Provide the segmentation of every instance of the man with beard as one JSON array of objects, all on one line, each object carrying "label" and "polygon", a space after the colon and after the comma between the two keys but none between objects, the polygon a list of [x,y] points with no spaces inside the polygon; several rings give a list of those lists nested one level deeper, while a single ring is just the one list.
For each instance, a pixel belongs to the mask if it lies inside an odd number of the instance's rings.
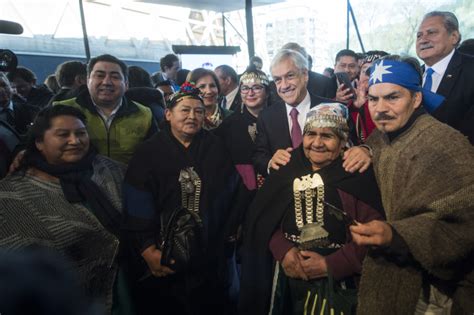
[{"label": "man with beard", "polygon": [[77,107],[86,115],[88,123],[87,127],[91,142],[97,149],[99,153],[123,163],[128,163],[138,145],[157,131],[157,126],[150,109],[129,99],[124,95],[128,87],[128,70],[124,62],[113,56],[105,54],[91,59],[87,69],[87,89],[74,98],[54,103],[53,105],[67,105]]},{"label": "man with beard", "polygon": [[416,59],[389,55],[372,66],[369,84],[369,109],[378,130],[374,131],[367,141],[373,151],[373,165],[388,222],[375,220],[367,223],[351,226],[352,237],[357,244],[371,247],[364,263],[359,292],[358,314],[472,314],[474,310],[474,255],[474,149],[461,133],[426,114],[425,109],[438,105],[443,101],[442,97],[422,88],[421,69]]}]

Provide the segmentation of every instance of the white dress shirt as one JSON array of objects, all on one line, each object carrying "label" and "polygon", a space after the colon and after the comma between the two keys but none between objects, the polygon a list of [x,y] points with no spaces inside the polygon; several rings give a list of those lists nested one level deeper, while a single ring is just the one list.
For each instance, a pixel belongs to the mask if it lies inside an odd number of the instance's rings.
[{"label": "white dress shirt", "polygon": [[237,87],[225,96],[226,100],[226,109],[230,109],[231,106],[236,96],[239,91],[239,86],[237,86]]},{"label": "white dress shirt", "polygon": [[[432,81],[431,92],[432,92],[436,93],[450,61],[455,51],[454,49],[453,49],[450,54],[449,54],[429,68],[433,68]],[[425,65],[425,72],[423,75],[423,85],[424,85],[426,78],[426,70],[429,66]]]},{"label": "white dress shirt", "polygon": [[112,122],[121,106],[122,106],[122,99],[120,99],[120,102],[114,109],[110,114],[108,117],[101,108],[92,101],[98,113],[104,121],[108,130],[110,127]]},{"label": "white dress shirt", "polygon": [[294,108],[296,108],[299,114],[298,115],[298,119],[297,117],[302,132],[303,132],[306,116],[308,113],[310,109],[311,105],[311,100],[309,92],[307,91],[306,95],[302,102],[295,107],[287,104],[285,104],[286,106],[287,117],[289,125],[289,132],[291,135],[292,125],[292,120],[290,115],[290,111]]},{"label": "white dress shirt", "polygon": [[[296,108],[298,112],[298,119],[297,117],[302,133],[303,133],[306,116],[308,113],[310,109],[311,105],[311,100],[310,95],[308,91],[306,91],[306,95],[302,102],[295,107],[289,105],[285,103],[289,128],[289,135],[291,135],[292,124],[292,120],[290,115],[290,111],[294,108]],[[271,158],[268,164],[267,168],[267,172],[269,175],[271,170],[270,166],[272,162]],[[281,149],[285,149],[287,148],[283,148]]]}]

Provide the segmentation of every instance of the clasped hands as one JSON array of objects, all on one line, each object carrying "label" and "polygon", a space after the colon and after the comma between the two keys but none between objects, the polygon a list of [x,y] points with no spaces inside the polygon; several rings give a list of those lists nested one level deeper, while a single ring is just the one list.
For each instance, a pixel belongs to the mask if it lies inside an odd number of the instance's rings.
[{"label": "clasped hands", "polygon": [[285,273],[288,277],[293,278],[306,280],[324,277],[328,276],[327,275],[327,266],[326,261],[324,257],[314,252],[310,251],[301,251],[297,248],[293,247],[286,253],[281,263]]}]

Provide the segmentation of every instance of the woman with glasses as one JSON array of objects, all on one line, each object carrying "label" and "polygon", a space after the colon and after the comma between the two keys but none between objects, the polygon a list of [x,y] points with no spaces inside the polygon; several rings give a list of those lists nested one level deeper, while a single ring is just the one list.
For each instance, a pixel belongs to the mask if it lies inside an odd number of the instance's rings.
[{"label": "woman with glasses", "polygon": [[220,92],[220,88],[218,79],[216,75],[213,71],[202,68],[197,68],[190,73],[189,81],[194,83],[201,92],[201,96],[204,102],[205,110],[205,116],[203,126],[204,129],[209,130],[215,129],[221,124],[223,120],[230,116],[232,112],[217,105]]},{"label": "woman with glasses", "polygon": [[[169,102],[165,113],[166,121],[162,130],[138,148],[129,165],[125,179],[125,204],[128,215],[125,224],[126,233],[130,238],[137,260],[134,292],[138,314],[226,314],[227,300],[227,273],[224,249],[228,234],[226,228],[227,221],[232,212],[234,191],[238,181],[238,176],[232,166],[222,143],[218,137],[202,128],[206,113],[205,101],[201,98],[201,90],[186,82],[177,93],[173,95]],[[197,226],[196,237],[188,237],[189,244],[198,245],[188,247],[191,259],[187,260],[178,258],[174,252],[167,252],[178,238],[167,238],[168,232],[177,229],[179,222],[186,217],[181,215],[184,211],[188,217],[191,212],[195,222],[201,222],[202,228],[197,224],[189,223],[194,232]],[[197,251],[200,255],[192,255]]]},{"label": "woman with glasses", "polygon": [[255,172],[252,162],[252,156],[257,129],[256,127],[258,114],[267,106],[267,101],[269,93],[269,81],[265,73],[251,66],[241,75],[239,88],[243,106],[241,112],[235,112],[214,131],[223,141],[230,154],[232,162],[240,175],[244,185],[240,187],[237,203],[240,205],[229,220],[231,229],[235,234],[232,239],[235,241],[237,254],[240,250],[241,237],[240,228],[246,214],[249,205],[253,199],[257,190],[263,183],[263,177]]},{"label": "woman with glasses", "polygon": [[[256,134],[257,130],[257,119],[260,112],[266,107],[269,94],[269,82],[268,78],[264,72],[258,70],[252,65],[241,75],[239,88],[243,106],[241,112],[235,112],[227,119],[215,130],[215,134],[221,138],[230,154],[232,163],[237,170],[245,187],[240,189],[239,200],[240,205],[239,210],[231,219],[233,226],[233,231],[240,231],[239,227],[243,221],[248,207],[252,200],[258,188],[263,184],[264,178],[255,171],[252,161],[252,156],[255,145]],[[240,232],[237,232],[234,239],[239,242],[240,236]]]},{"label": "woman with glasses", "polygon": [[257,174],[254,169],[252,161],[252,156],[257,129],[256,127],[259,114],[267,105],[269,93],[269,80],[265,73],[255,68],[255,66],[251,66],[241,75],[240,82],[240,94],[243,105],[241,112],[234,113],[214,132],[221,137],[230,153],[234,165],[240,174],[247,189],[254,190],[263,183],[263,177]]}]

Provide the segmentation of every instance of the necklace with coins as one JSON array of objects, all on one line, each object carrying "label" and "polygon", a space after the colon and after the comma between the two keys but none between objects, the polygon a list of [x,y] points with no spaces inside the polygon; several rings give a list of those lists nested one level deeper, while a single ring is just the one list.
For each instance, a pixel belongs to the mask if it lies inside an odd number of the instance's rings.
[{"label": "necklace with coins", "polygon": [[182,207],[187,209],[195,213],[199,213],[199,205],[201,190],[201,181],[196,171],[191,167],[180,170],[179,180],[181,187],[181,191]]},{"label": "necklace with coins", "polygon": [[[306,175],[300,178],[296,178],[293,183],[294,202],[296,226],[300,232],[299,241],[299,247],[302,249],[309,249],[316,246],[323,246],[329,242],[328,237],[328,233],[324,227],[324,183],[320,175],[316,173]],[[314,207],[313,198],[316,202],[316,207]],[[304,218],[303,215],[303,203],[304,205]]]}]

